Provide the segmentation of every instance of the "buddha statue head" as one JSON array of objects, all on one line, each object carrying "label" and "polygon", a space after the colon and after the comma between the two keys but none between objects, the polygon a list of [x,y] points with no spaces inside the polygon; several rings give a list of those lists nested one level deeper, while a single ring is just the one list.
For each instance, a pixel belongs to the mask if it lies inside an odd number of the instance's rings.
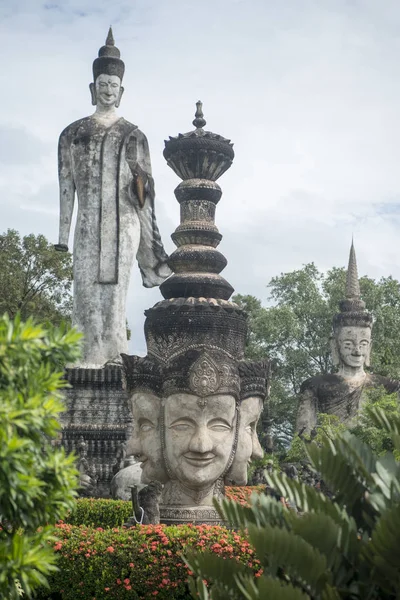
[{"label": "buddha statue head", "polygon": [[348,377],[364,375],[364,366],[370,366],[372,315],[365,310],[365,303],[361,300],[355,251],[352,242],[346,281],[346,298],[340,302],[340,311],[333,319],[333,335],[331,343],[332,355],[334,365],[339,367],[339,374]]},{"label": "buddha statue head", "polygon": [[133,455],[141,464],[142,473],[141,480],[144,484],[156,480],[162,483],[167,480],[167,475],[162,454],[160,425],[161,409],[161,367],[153,359],[122,355],[126,379],[126,384],[129,394],[133,420],[133,425],[131,435],[127,445],[127,456]]},{"label": "buddha statue head", "polygon": [[164,458],[170,479],[180,484],[184,489],[199,492],[210,490],[215,483],[224,476],[231,465],[237,444],[238,403],[239,395],[239,377],[235,363],[220,351],[206,351],[198,349],[190,350],[172,362],[164,372],[162,438]]},{"label": "buddha statue head", "polygon": [[99,105],[105,109],[119,106],[124,89],[121,85],[125,68],[124,62],[120,58],[120,51],[115,45],[111,27],[110,27],[105,44],[99,49],[98,56],[93,63],[93,81],[89,86],[93,105]]},{"label": "buddha statue head", "polygon": [[241,361],[238,366],[241,386],[240,399],[240,419],[238,429],[238,441],[235,455],[231,466],[225,477],[225,483],[229,485],[246,485],[248,467],[251,461],[262,458],[264,453],[259,441],[257,431],[257,425],[263,408],[267,390],[267,380],[269,369],[269,362],[265,361]]}]

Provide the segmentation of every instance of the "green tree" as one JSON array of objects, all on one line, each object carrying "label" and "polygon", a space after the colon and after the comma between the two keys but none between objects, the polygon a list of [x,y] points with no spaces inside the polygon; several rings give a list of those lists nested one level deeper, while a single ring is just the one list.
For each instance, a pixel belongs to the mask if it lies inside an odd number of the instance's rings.
[{"label": "green tree", "polygon": [[58,415],[63,409],[61,390],[66,384],[63,375],[63,365],[79,357],[79,334],[71,329],[67,331],[50,326],[46,328],[36,325],[31,319],[23,324],[18,315],[13,323],[7,315],[0,319],[0,597],[12,600],[19,597],[20,588],[28,598],[36,588],[46,584],[46,575],[55,569],[55,557],[50,543],[53,539],[54,523],[63,517],[69,509],[73,509],[77,479],[73,456],[66,456],[64,450],[56,448],[55,441],[59,431]]},{"label": "green tree", "polygon": [[[260,562],[260,569],[255,577],[251,566],[241,565],[236,560],[217,557],[208,551],[188,555],[187,562],[195,577],[190,583],[192,596],[204,600],[263,600],[270,597],[286,600],[398,600],[400,595],[400,465],[391,453],[378,458],[368,446],[351,433],[345,432],[333,439],[326,435],[319,444],[314,443],[307,445],[307,453],[312,466],[335,493],[331,499],[316,489],[289,478],[283,474],[270,474],[267,482],[283,496],[295,503],[300,510],[301,514],[285,507],[273,498],[266,496],[253,497],[251,507],[243,507],[231,501],[215,502],[221,517],[234,527],[246,532]],[[400,451],[400,418],[386,415],[383,409],[369,407],[369,416],[378,429],[383,429],[391,436],[395,448]]]},{"label": "green tree", "polygon": [[72,284],[72,259],[69,253],[57,252],[44,236],[31,234],[21,238],[17,231],[9,229],[6,233],[0,235],[0,279],[2,283],[0,291],[0,314],[6,313],[13,319],[18,312],[24,320],[31,316],[42,322],[47,320],[54,324],[60,324],[61,321],[70,319],[72,308],[71,288]]},{"label": "green tree", "polygon": [[[323,275],[312,262],[298,270],[274,277],[269,284],[271,306],[263,307],[260,301],[252,296],[235,295],[234,300],[249,313],[249,333],[246,352],[248,357],[252,358],[269,356],[274,365],[270,401],[270,415],[278,448],[281,442],[286,445],[293,435],[298,393],[302,382],[311,376],[333,372],[330,350],[330,340],[332,329],[332,318],[337,311],[339,302],[344,296],[346,272],[345,268],[333,268]],[[361,296],[374,317],[372,361],[372,372],[400,379],[400,283],[391,277],[382,278],[378,281],[363,276],[360,280]]]}]

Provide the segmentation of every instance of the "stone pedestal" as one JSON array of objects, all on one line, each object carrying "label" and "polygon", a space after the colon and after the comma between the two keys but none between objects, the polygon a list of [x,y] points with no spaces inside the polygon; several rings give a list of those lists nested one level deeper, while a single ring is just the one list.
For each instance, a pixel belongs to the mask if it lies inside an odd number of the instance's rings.
[{"label": "stone pedestal", "polygon": [[75,451],[79,455],[78,441],[83,437],[87,447],[87,459],[97,478],[97,495],[103,497],[109,497],[109,484],[113,476],[113,466],[122,443],[129,437],[131,429],[131,415],[129,410],[127,393],[123,388],[123,375],[122,368],[118,366],[107,366],[101,369],[92,369],[74,368],[66,370],[66,377],[71,387],[65,390],[66,412],[62,414],[61,420],[62,428],[62,443],[67,452]]},{"label": "stone pedestal", "polygon": [[225,525],[220,516],[213,506],[181,506],[183,507],[160,505],[160,516],[162,524],[171,525],[175,525],[183,523],[192,523],[196,525],[204,524],[209,525]]}]

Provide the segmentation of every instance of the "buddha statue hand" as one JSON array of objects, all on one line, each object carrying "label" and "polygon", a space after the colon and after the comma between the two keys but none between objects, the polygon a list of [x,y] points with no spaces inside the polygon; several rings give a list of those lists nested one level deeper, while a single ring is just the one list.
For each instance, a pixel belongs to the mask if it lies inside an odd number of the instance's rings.
[{"label": "buddha statue hand", "polygon": [[67,252],[69,251],[68,246],[69,245],[63,244],[54,244],[54,249],[57,251],[63,252]]}]

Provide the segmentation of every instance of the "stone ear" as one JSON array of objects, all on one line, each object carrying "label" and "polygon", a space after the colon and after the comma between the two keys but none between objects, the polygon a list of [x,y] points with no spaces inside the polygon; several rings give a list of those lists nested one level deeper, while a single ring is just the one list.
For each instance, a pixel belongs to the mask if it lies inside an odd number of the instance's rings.
[{"label": "stone ear", "polygon": [[119,94],[117,100],[115,104],[115,107],[118,108],[120,104],[122,96],[124,91],[124,87],[122,86],[121,85],[119,92]]},{"label": "stone ear", "polygon": [[366,367],[370,367],[370,363],[371,363],[370,359],[372,346],[372,340],[369,345],[368,352],[365,359],[365,363],[364,363]]},{"label": "stone ear", "polygon": [[340,362],[339,352],[336,338],[337,337],[333,336],[330,339],[330,345],[331,349],[332,361],[334,366],[339,366]]},{"label": "stone ear", "polygon": [[96,93],[95,84],[90,82],[89,87],[91,95],[91,101],[94,106],[97,104]]}]

